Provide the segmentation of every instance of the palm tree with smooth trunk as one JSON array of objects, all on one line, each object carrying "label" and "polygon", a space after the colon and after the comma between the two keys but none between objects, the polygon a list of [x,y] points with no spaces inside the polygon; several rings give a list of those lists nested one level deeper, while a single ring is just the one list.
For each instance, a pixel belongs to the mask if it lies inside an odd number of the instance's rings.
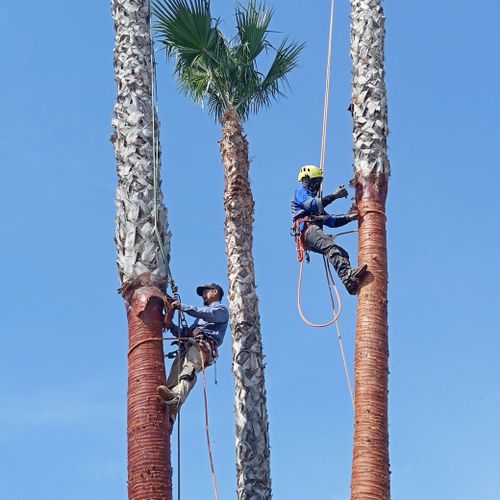
[{"label": "palm tree with smooth trunk", "polygon": [[115,31],[114,68],[117,85],[117,97],[114,109],[112,141],[114,145],[117,165],[118,185],[116,193],[116,232],[115,237],[120,284],[127,312],[129,336],[128,417],[128,492],[130,500],[172,500],[170,453],[170,427],[167,410],[156,395],[156,387],[165,383],[165,375],[162,330],[164,311],[163,292],[168,281],[168,267],[170,236],[167,221],[167,212],[163,203],[159,177],[158,128],[152,97],[153,85],[152,43],[150,25],[150,10],[148,0],[111,0]]},{"label": "palm tree with smooth trunk", "polygon": [[[268,28],[274,12],[251,0],[246,7],[238,6],[235,11],[237,35],[229,41],[219,29],[219,20],[212,18],[209,0],[157,0],[154,4],[154,12],[157,17],[155,30],[169,57],[175,57],[175,74],[182,90],[196,102],[207,106],[208,110],[222,126],[220,147],[225,179],[224,199],[226,252],[228,265],[230,317],[232,336],[233,364],[236,386],[235,409],[236,421],[237,479],[238,499],[271,499],[269,434],[260,321],[252,250],[253,240],[254,202],[249,180],[249,162],[248,143],[241,124],[252,114],[269,105],[283,95],[288,73],[296,67],[303,44],[284,41],[275,50],[268,39]],[[259,72],[256,59],[265,52],[274,52],[267,74]]]},{"label": "palm tree with smooth trunk", "polygon": [[385,18],[380,0],[351,0],[352,11],[351,22],[351,55],[353,63],[352,104],[356,200],[360,215],[359,230],[359,262],[368,263],[368,271],[362,280],[359,296],[357,319],[355,363],[355,417],[353,463],[351,486],[351,500],[390,500],[390,481],[388,439],[388,380],[387,263],[385,206],[390,168],[387,152],[388,123],[384,63]]}]

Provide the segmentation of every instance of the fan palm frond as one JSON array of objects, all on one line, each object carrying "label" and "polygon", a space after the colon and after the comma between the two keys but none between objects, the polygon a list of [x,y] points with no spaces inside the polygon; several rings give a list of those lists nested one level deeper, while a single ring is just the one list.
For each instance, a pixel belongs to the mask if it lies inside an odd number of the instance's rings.
[{"label": "fan palm frond", "polygon": [[284,87],[288,86],[288,81],[287,76],[293,69],[297,67],[299,56],[306,44],[294,42],[289,43],[285,39],[277,49],[275,57],[265,77],[250,99],[251,101],[252,112],[257,112],[263,107],[268,107],[280,97],[285,97]]},{"label": "fan palm frond", "polygon": [[219,20],[211,18],[210,2],[206,0],[153,0],[153,12],[157,20],[154,27],[156,35],[165,48],[167,57],[175,57],[175,70],[182,90],[193,98],[197,103],[201,103],[210,92],[212,87],[224,84],[224,79],[220,80],[221,70],[225,63],[227,47],[225,39],[218,29]]},{"label": "fan palm frond", "polygon": [[190,65],[196,58],[204,57],[217,60],[217,53],[220,46],[220,34],[218,30],[218,20],[213,20],[211,15],[209,2],[205,0],[153,0],[152,10],[157,20],[154,26],[155,32],[159,37],[160,41],[164,44],[167,56],[175,55],[180,64]]},{"label": "fan palm frond", "polygon": [[238,6],[235,13],[239,44],[238,45],[239,57],[241,61],[247,64],[255,64],[255,60],[261,52],[269,47],[269,43],[266,37],[268,32],[268,28],[274,13],[274,9],[267,9],[265,2],[258,4],[253,0],[251,0],[247,7]]},{"label": "fan palm frond", "polygon": [[[206,102],[209,110],[219,121],[226,108],[234,107],[242,119],[246,120],[251,113],[268,106],[275,100],[284,95],[287,75],[297,64],[298,57],[304,46],[303,44],[282,42],[278,49],[274,49],[268,41],[269,25],[274,13],[274,9],[268,9],[264,1],[250,0],[246,7],[239,5],[236,10],[237,37],[231,42],[225,38],[219,29],[219,20],[212,18],[209,0],[153,0],[153,12],[156,17],[155,33],[165,48],[167,57],[175,57],[175,70],[181,89],[195,101],[200,104]],[[266,77],[260,73],[257,66],[257,58],[265,50],[276,50],[276,54]]]}]

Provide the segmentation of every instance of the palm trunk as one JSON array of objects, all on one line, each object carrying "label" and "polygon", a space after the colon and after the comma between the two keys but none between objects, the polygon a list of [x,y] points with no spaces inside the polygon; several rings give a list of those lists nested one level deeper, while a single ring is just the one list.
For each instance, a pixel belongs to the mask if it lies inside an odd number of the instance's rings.
[{"label": "palm trunk", "polygon": [[112,136],[117,163],[118,185],[116,193],[116,233],[115,237],[119,275],[126,306],[129,328],[128,446],[129,500],[171,500],[170,427],[166,410],[156,395],[156,386],[166,383],[161,328],[163,317],[161,294],[168,280],[167,271],[170,236],[160,188],[159,163],[154,161],[154,143],[158,145],[158,132],[152,102],[152,71],[151,64],[152,44],[149,25],[149,2],[145,0],[111,0],[116,35],[114,57],[115,73],[118,89],[113,121],[114,132]]},{"label": "palm trunk", "polygon": [[248,144],[243,132],[240,120],[234,109],[229,108],[222,118],[223,134],[220,146],[225,176],[224,204],[226,216],[225,226],[226,248],[228,263],[230,318],[233,344],[233,370],[236,386],[235,407],[236,425],[237,477],[238,500],[271,499],[269,428],[266,401],[263,354],[260,327],[260,320],[256,290],[254,265],[252,252],[253,240],[254,203],[249,180]]},{"label": "palm trunk", "polygon": [[172,493],[170,455],[170,435],[171,427],[169,423],[167,406],[156,396],[156,388],[160,385],[164,385],[166,380],[162,339],[163,301],[158,296],[159,288],[149,279],[150,275],[146,273],[140,278],[140,282],[124,289],[124,297],[126,302],[129,331],[129,339],[128,416],[128,491],[130,500],[172,500]]},{"label": "palm trunk", "polygon": [[390,480],[388,438],[388,368],[387,269],[386,228],[385,206],[390,168],[387,153],[387,105],[384,68],[384,55],[385,19],[380,0],[351,0],[352,10],[351,39],[351,55],[353,62],[353,82],[352,109],[354,125],[354,142],[356,198],[360,214],[359,235],[359,263],[368,263],[368,272],[363,279],[359,295],[356,336],[355,371],[355,417],[353,462],[351,488],[351,500],[390,500]]}]

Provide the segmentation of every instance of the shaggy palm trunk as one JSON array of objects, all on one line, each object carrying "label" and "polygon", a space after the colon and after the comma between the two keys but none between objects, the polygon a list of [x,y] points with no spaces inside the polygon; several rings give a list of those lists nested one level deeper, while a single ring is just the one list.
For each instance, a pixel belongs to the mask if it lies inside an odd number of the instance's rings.
[{"label": "shaggy palm trunk", "polygon": [[368,272],[364,277],[359,295],[356,336],[355,371],[355,418],[353,463],[351,489],[351,500],[390,500],[390,481],[388,439],[388,335],[387,312],[387,262],[385,205],[390,167],[387,155],[387,104],[384,77],[384,14],[379,0],[351,0],[352,10],[351,39],[351,55],[353,62],[353,81],[352,108],[354,127],[354,142],[356,198],[360,214],[359,233],[359,262],[368,263]]},{"label": "shaggy palm trunk", "polygon": [[[156,395],[156,386],[166,383],[162,338],[163,303],[162,295],[167,279],[166,261],[168,257],[170,235],[168,231],[166,212],[162,199],[158,169],[154,165],[153,142],[157,143],[157,133],[151,101],[152,90],[151,43],[149,23],[149,8],[147,0],[111,0],[116,35],[114,57],[115,73],[118,89],[113,121],[114,132],[112,136],[117,163],[118,185],[116,193],[116,235],[117,259],[122,292],[125,300],[129,329],[128,441],[128,488],[130,500],[171,500],[170,431],[167,410]],[[162,248],[166,259],[162,257]]]},{"label": "shaggy palm trunk", "polygon": [[220,145],[225,177],[224,205],[226,216],[225,227],[227,260],[228,264],[230,317],[233,345],[233,370],[236,385],[235,406],[236,421],[237,487],[239,500],[271,499],[269,430],[267,413],[263,355],[260,327],[260,321],[252,251],[253,239],[254,203],[249,180],[248,144],[243,132],[240,120],[234,109],[228,109],[222,118],[223,134]]}]

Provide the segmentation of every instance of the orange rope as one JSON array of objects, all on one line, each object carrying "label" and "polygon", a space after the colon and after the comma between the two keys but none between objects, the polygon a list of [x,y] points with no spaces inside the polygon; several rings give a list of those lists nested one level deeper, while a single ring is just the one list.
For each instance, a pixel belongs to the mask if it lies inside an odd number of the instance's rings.
[{"label": "orange rope", "polygon": [[358,212],[360,217],[363,218],[366,214],[371,213],[377,213],[381,215],[386,219],[387,218],[386,213],[382,210],[370,208],[363,210],[362,206],[358,206]]},{"label": "orange rope", "polygon": [[[300,263],[300,269],[298,289],[297,301],[299,313],[303,321],[308,325],[315,328],[324,328],[329,326],[338,321],[338,319],[342,310],[342,305],[339,293],[337,288],[333,281],[333,287],[336,296],[339,303],[339,308],[337,314],[334,307],[334,315],[333,319],[325,323],[321,324],[316,324],[308,320],[305,316],[302,310],[301,301],[302,276],[303,274],[303,259]],[[331,271],[328,266],[327,278],[330,294],[332,297],[332,288],[329,281],[328,274],[329,272],[331,277]]]},{"label": "orange rope", "polygon": [[139,346],[145,343],[152,341],[158,341],[175,340],[179,340],[179,339],[175,337],[169,338],[171,337],[151,337],[142,340],[133,345],[129,350],[127,354],[128,357],[131,353],[133,351]]}]

